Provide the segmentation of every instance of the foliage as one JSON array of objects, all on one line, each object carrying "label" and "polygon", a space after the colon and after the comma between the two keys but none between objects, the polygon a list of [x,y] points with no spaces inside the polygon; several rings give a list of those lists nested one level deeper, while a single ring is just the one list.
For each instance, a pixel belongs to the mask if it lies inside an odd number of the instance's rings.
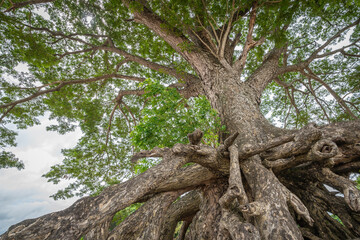
[{"label": "foliage", "polygon": [[[298,128],[303,126],[310,122],[315,122],[322,124],[338,121],[342,121],[351,119],[351,117],[329,92],[323,84],[300,73],[287,73],[280,77],[280,81],[288,85],[287,89],[275,82],[269,85],[263,96],[262,103],[262,110],[264,114],[269,116],[272,122],[290,128]],[[286,45],[291,53],[287,57],[287,64],[290,65],[307,59],[311,53],[339,30],[332,24],[340,18],[345,22],[352,18],[358,9],[359,1],[305,1],[298,5],[303,11],[295,12],[293,17],[297,20],[292,23],[288,28],[286,34]],[[359,91],[358,87],[360,83],[359,71],[360,67],[358,59],[349,55],[337,54],[327,58],[323,58],[315,59],[311,64],[312,71],[335,91],[340,97],[344,99],[351,110],[359,116]],[[350,44],[359,38],[360,27],[357,25],[352,29],[347,31],[339,38],[331,42],[324,52],[330,52]],[[349,47],[348,52],[352,54],[359,54],[359,47]]]},{"label": "foliage", "polygon": [[144,204],[140,203],[135,203],[124,209],[116,213],[113,218],[110,224],[110,230],[112,230],[113,229],[123,221],[124,221],[126,217],[127,217],[133,213]]},{"label": "foliage", "polygon": [[[1,108],[0,145],[2,152],[0,156],[0,168],[9,167],[23,168],[22,163],[5,148],[15,146],[16,132],[9,129],[13,127],[23,129],[39,123],[38,117],[50,112],[50,119],[56,119],[59,124],[48,126],[48,130],[64,134],[79,128],[84,133],[74,148],[63,150],[64,162],[54,166],[44,176],[55,184],[64,179],[73,180],[69,186],[53,195],[55,199],[99,193],[106,186],[120,182],[144,171],[157,162],[151,159],[141,160],[135,167],[128,161],[134,151],[159,147],[172,147],[176,142],[187,143],[186,135],[198,128],[204,131],[204,143],[217,147],[219,131],[225,131],[216,113],[203,95],[185,100],[172,85],[185,82],[166,69],[171,68],[178,74],[197,74],[187,61],[167,43],[148,28],[133,20],[133,13],[145,10],[139,2],[132,1],[129,9],[119,1],[112,0],[100,1],[80,1],[64,0],[42,5],[31,5],[8,12],[3,12],[11,6],[11,1],[1,1],[0,10],[0,105],[7,105]],[[288,50],[279,61],[280,66],[296,64],[307,59],[311,53],[343,27],[357,19],[359,15],[359,1],[346,0],[306,1],[285,0],[281,1],[270,1],[260,0],[253,36],[255,41],[265,36],[265,43],[250,50],[241,78],[244,82],[260,65],[274,46]],[[320,82],[298,73],[284,74],[268,86],[262,97],[261,110],[272,122],[288,128],[298,128],[310,122],[324,123],[351,119],[351,117]],[[244,16],[234,20],[229,37],[233,40],[238,33],[240,45],[244,43],[249,29],[249,10],[253,4],[251,0],[234,1],[234,7],[226,0],[193,1],[175,0],[170,1],[154,0],[147,3],[165,23],[160,25],[167,33],[190,38],[189,32],[197,33],[216,27],[220,29],[228,20],[235,6],[239,6],[239,14],[245,12]],[[359,48],[353,45],[345,49],[348,55],[338,53],[314,60],[310,65],[311,69],[343,99],[352,112],[359,117],[360,92],[359,62],[355,56],[359,54]],[[345,44],[355,43],[359,39],[360,27],[356,25],[343,33],[321,52],[328,53]],[[196,52],[198,45],[195,41],[184,41],[178,47],[184,52]],[[45,90],[55,90],[12,106],[6,104],[34,95]],[[117,96],[125,90],[144,90],[144,95],[124,95],[119,102]],[[142,77],[136,80],[111,76],[100,78],[115,73],[123,76]],[[239,46],[235,50],[233,60],[238,59],[243,49]],[[111,45],[126,53],[100,49]],[[19,70],[19,66],[26,66],[27,70]],[[289,86],[285,89],[280,83],[284,83]],[[77,85],[71,82],[82,80]],[[209,39],[215,44],[217,39]],[[157,69],[150,64],[157,64]]]},{"label": "foliage", "polygon": [[330,213],[329,214],[333,219],[337,220],[340,224],[344,226],[343,222],[342,221],[337,215]]},{"label": "foliage", "polygon": [[204,96],[188,99],[183,98],[176,89],[164,86],[157,81],[153,81],[149,79],[144,82],[140,85],[145,89],[144,97],[146,104],[141,114],[144,116],[131,134],[133,144],[141,149],[151,149],[155,147],[171,147],[176,143],[188,143],[187,134],[192,132],[196,129],[201,129],[204,133],[204,139],[206,143],[215,146],[218,144],[217,134],[221,129],[220,119],[217,115],[216,111],[212,109],[209,103]]}]

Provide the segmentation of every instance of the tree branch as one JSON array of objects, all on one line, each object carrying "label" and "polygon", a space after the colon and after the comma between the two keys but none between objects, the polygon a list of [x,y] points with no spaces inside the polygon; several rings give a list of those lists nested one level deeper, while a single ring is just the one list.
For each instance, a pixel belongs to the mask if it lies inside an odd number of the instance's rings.
[{"label": "tree branch", "polygon": [[116,103],[110,115],[108,127],[106,135],[106,141],[105,145],[107,146],[110,134],[111,127],[112,123],[112,121],[115,111],[119,104],[117,103]]},{"label": "tree branch", "polygon": [[324,86],[335,99],[345,110],[351,117],[355,119],[359,119],[350,109],[346,104],[342,98],[324,81],[313,73],[309,67],[306,67],[307,73],[303,70],[300,71],[303,75],[310,78],[315,80]]},{"label": "tree branch", "polygon": [[[285,66],[282,67],[278,69],[278,74],[283,74],[287,72],[295,72],[300,71],[304,69],[309,66],[309,65],[314,59],[319,58],[321,57],[319,56],[324,56],[322,57],[328,56],[326,53],[322,55],[318,55],[321,51],[325,49],[332,41],[341,36],[342,33],[354,26],[358,25],[360,22],[360,18],[354,22],[344,27],[337,32],[323,44],[318,48],[305,60],[293,65]],[[335,51],[332,53],[336,53]]]},{"label": "tree branch", "polygon": [[173,239],[174,233],[176,226],[179,221],[184,221],[183,224],[186,222],[190,223],[192,218],[199,209],[199,206],[201,202],[201,194],[197,189],[188,193],[172,204],[167,211],[167,215],[162,227],[162,232],[160,240],[164,240]]},{"label": "tree branch", "polygon": [[[37,92],[25,98],[14,101],[6,104],[0,105],[0,108],[4,108],[26,102],[31,100],[39,96],[53,92],[58,91],[65,86],[69,85],[80,84],[87,84],[98,81],[110,78],[118,78],[131,80],[138,81],[142,81],[145,79],[136,77],[117,74],[113,73],[114,74],[109,74],[92,78],[66,81],[57,81],[37,87],[35,87],[35,89],[39,89]],[[58,84],[56,87],[44,90],[39,90],[47,86],[51,86],[55,85]]]},{"label": "tree branch", "polygon": [[[188,82],[191,81],[198,81],[198,78],[194,75],[184,72],[179,72],[178,70],[165,66],[149,61],[141,57],[131,54],[124,50],[115,47],[111,39],[106,35],[81,34],[69,34],[67,35],[59,31],[53,31],[48,28],[43,28],[45,27],[40,28],[25,24],[21,23],[21,24],[34,30],[47,32],[53,36],[60,36],[64,38],[79,42],[87,46],[92,47],[87,49],[72,52],[68,52],[60,55],[60,58],[69,55],[91,51],[102,50],[111,52],[116,53],[120,55],[125,57],[128,61],[132,61],[156,71],[165,73],[171,75],[179,80],[183,80]],[[96,37],[106,37],[107,39],[103,44],[99,46],[89,43],[82,39],[74,37],[78,35]]]},{"label": "tree branch", "polygon": [[178,80],[189,81],[198,81],[197,77],[191,74],[184,72],[180,72],[175,69],[155,63],[147,60],[138,56],[133,55],[121,49],[117,48],[114,46],[100,46],[99,49],[108,51],[113,52],[125,57],[128,61],[132,61],[149,68],[156,71],[168,74],[178,79]]},{"label": "tree branch", "polygon": [[245,43],[241,54],[238,60],[234,63],[234,67],[238,72],[242,72],[246,62],[247,56],[250,50],[255,47],[261,45],[265,40],[265,36],[261,37],[258,41],[254,41],[253,38],[253,32],[255,25],[256,15],[257,5],[256,1],[255,1],[252,7],[252,9],[250,13],[249,27]]},{"label": "tree branch", "polygon": [[161,228],[165,220],[167,210],[174,200],[183,192],[179,191],[175,192],[169,192],[161,193],[157,195],[149,200],[134,213],[129,216],[122,222],[113,229],[108,238],[109,239],[144,239],[143,236],[150,236],[154,239],[159,239],[161,235]]},{"label": "tree branch", "polygon": [[[170,26],[170,25],[153,12],[149,7],[144,5],[142,1],[135,1],[142,5],[142,10],[135,10],[133,14],[136,21],[143,24],[159,36],[165,41],[177,52],[183,57],[190,63],[198,69],[203,67],[206,63],[206,62],[198,61],[200,55],[204,61],[207,59],[206,54],[199,49],[196,51],[189,51],[181,47],[187,45],[191,45],[191,43],[183,34],[179,34],[180,31],[172,27],[171,31],[163,26]],[[132,1],[126,0],[121,1],[128,7],[130,7],[130,2]]]}]

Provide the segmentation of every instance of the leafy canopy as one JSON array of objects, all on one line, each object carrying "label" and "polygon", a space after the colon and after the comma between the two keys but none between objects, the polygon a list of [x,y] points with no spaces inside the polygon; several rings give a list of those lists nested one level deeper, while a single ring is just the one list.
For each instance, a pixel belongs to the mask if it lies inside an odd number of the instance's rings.
[{"label": "leafy canopy", "polygon": [[[178,142],[186,142],[186,134],[199,128],[205,132],[204,143],[217,146],[219,131],[226,131],[216,113],[204,96],[185,97],[179,93],[187,87],[186,77],[191,76],[197,79],[197,74],[187,61],[167,43],[148,28],[134,20],[134,13],[145,10],[140,1],[130,1],[129,7],[119,1],[111,0],[77,0],[51,1],[45,4],[30,4],[17,8],[17,4],[25,1],[4,1],[0,3],[0,102],[1,107],[0,146],[3,150],[0,154],[0,168],[9,167],[23,168],[23,164],[5,148],[16,145],[16,132],[9,127],[26,128],[40,123],[38,117],[50,112],[50,119],[56,119],[58,124],[47,126],[48,130],[65,134],[79,127],[84,134],[73,149],[63,149],[64,162],[54,166],[44,176],[55,184],[64,179],[73,179],[73,184],[53,195],[55,199],[97,193],[106,186],[123,181],[143,171],[156,162],[155,160],[143,160],[135,167],[128,161],[134,151],[156,147],[169,147]],[[270,1],[261,0],[257,2],[256,22],[252,36],[255,41],[264,41],[249,52],[241,79],[245,80],[258,68],[271,49],[275,47],[286,49],[278,64],[282,66],[295,65],[310,58],[312,53],[323,46],[318,58],[312,60],[310,73],[286,72],[268,86],[262,98],[261,108],[270,121],[288,128],[300,127],[311,121],[322,123],[351,119],[359,115],[360,96],[359,49],[360,28],[358,23],[345,28],[358,20],[360,3],[356,0],[312,0],[302,1],[292,0]],[[244,0],[224,1],[153,0],[147,2],[149,8],[163,20],[161,28],[169,34],[186,37],[190,40],[179,45],[181,51],[196,51],[200,44],[211,55],[211,50],[218,42],[212,31],[220,33],[230,18],[234,19],[228,39],[239,39],[232,57],[234,61],[240,57],[249,29],[250,10],[256,1]],[[198,36],[197,41],[189,35],[209,32],[212,37],[204,46],[204,36]],[[26,66],[28,71],[17,71],[19,65]],[[330,87],[336,94],[329,94]],[[333,40],[324,46],[334,36]]]}]

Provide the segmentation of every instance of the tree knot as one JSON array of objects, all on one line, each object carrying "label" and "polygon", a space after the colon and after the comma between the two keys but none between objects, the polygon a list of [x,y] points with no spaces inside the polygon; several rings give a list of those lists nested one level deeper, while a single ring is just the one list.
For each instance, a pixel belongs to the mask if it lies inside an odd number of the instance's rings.
[{"label": "tree knot", "polygon": [[190,133],[186,136],[188,136],[188,141],[189,139],[190,144],[195,145],[201,144],[200,143],[203,136],[203,132],[201,130],[197,129],[192,133]]}]

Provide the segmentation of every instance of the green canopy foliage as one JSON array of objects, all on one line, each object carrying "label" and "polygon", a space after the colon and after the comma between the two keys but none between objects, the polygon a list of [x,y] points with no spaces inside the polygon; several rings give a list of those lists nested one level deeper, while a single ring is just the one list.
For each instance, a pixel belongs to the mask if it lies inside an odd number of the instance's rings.
[{"label": "green canopy foliage", "polygon": [[[4,1],[0,2],[0,103],[1,107],[0,146],[3,150],[0,156],[0,167],[23,167],[22,163],[11,153],[5,150],[9,146],[15,146],[15,131],[9,130],[10,125],[19,128],[26,128],[40,123],[38,117],[50,112],[50,119],[55,119],[59,123],[46,127],[63,135],[80,127],[83,134],[74,148],[63,150],[64,162],[54,166],[44,176],[55,184],[64,179],[72,179],[73,183],[52,196],[56,199],[97,193],[106,186],[123,181],[143,171],[157,161],[144,160],[133,166],[129,159],[133,152],[154,147],[170,147],[178,142],[185,143],[187,134],[198,128],[204,131],[204,143],[216,146],[218,142],[218,132],[226,130],[204,96],[186,98],[179,93],[182,88],[173,85],[185,83],[178,75],[197,74],[188,62],[166,42],[148,28],[133,19],[133,12],[143,11],[143,7],[138,1],[131,1],[129,9],[119,1],[78,0],[50,1],[46,4],[31,4],[8,11],[13,5],[24,1]],[[323,57],[315,59],[311,64],[312,73],[303,74],[290,72],[281,75],[278,80],[270,84],[263,95],[261,107],[263,112],[272,122],[287,128],[298,128],[312,121],[320,124],[351,119],[349,111],[359,117],[360,98],[359,51],[360,25],[356,24],[342,31],[340,30],[356,21],[360,15],[360,3],[356,0],[319,0],[301,1],[293,0],[271,1],[257,1],[258,11],[253,36],[256,41],[264,38],[264,43],[250,50],[242,76],[243,81],[256,70],[273,47],[283,47],[289,50],[280,59],[279,65],[292,65],[308,59],[312,53],[340,31],[342,32],[322,50]],[[235,9],[239,17],[234,21],[229,37],[239,36],[239,46],[235,49],[234,60],[239,57],[249,29],[249,9],[255,2],[250,0],[217,1],[154,0],[146,3],[166,24],[160,26],[171,34],[188,36],[192,32],[219,30],[226,25]],[[178,46],[184,51],[196,51],[197,43],[190,41]],[[326,86],[330,86],[350,110],[346,112],[334,94],[330,94]],[[17,71],[19,64],[27,65],[28,71]],[[305,74],[315,74],[322,81],[317,81]],[[207,44],[215,44],[217,40],[213,38]]]}]

